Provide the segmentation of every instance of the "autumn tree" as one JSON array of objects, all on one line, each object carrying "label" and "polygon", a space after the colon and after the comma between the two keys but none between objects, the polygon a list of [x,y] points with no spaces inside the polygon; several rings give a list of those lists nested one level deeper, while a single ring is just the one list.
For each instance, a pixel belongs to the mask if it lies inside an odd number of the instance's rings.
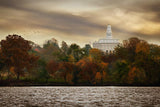
[{"label": "autumn tree", "polygon": [[68,46],[66,42],[64,41],[62,41],[61,47],[61,51],[65,54],[63,55],[67,55],[69,47]]},{"label": "autumn tree", "polygon": [[128,62],[132,62],[136,60],[135,59],[136,51],[135,52],[137,44],[140,43],[141,40],[135,37],[132,38],[127,39],[129,40],[125,40],[124,39],[123,44],[118,45],[115,49],[115,53],[119,59],[124,59],[128,61]]},{"label": "autumn tree", "polygon": [[143,41],[142,41],[138,43],[137,43],[135,51],[136,55],[135,54],[135,59],[134,63],[137,67],[141,68],[145,68],[147,66],[148,62],[150,56],[149,55],[150,52],[149,45],[147,42]]},{"label": "autumn tree", "polygon": [[95,82],[96,78],[95,80],[96,73],[100,70],[99,64],[98,66],[98,63],[91,61],[88,59],[84,59],[80,60],[78,63],[77,61],[77,66],[80,66],[80,70],[81,69],[79,73],[80,78],[84,81],[86,81],[90,84],[96,84],[96,80]]},{"label": "autumn tree", "polygon": [[142,41],[138,43],[136,47],[136,51],[135,49],[136,53],[135,62],[134,62],[136,66],[137,67],[141,70],[143,71],[144,69],[145,73],[145,74],[147,78],[146,82],[150,84],[157,83],[158,83],[159,79],[159,75],[158,77],[159,73],[160,75],[159,71],[160,73],[159,67],[160,63],[158,62],[160,61],[157,56],[159,55],[160,56],[158,53],[158,50],[157,53],[154,47],[156,47],[156,45],[149,45],[146,41],[142,40],[140,40]]},{"label": "autumn tree", "polygon": [[44,59],[39,59],[38,62],[37,66],[38,65],[36,70],[38,71],[34,73],[36,74],[31,74],[33,75],[37,78],[36,79],[41,81],[44,80],[47,82],[48,82],[48,80],[50,77],[50,75],[48,71],[47,70],[47,66],[46,68],[47,64],[46,61]]},{"label": "autumn tree", "polygon": [[120,84],[124,83],[122,84],[127,83],[127,79],[129,70],[129,63],[125,60],[118,60],[113,64],[112,75],[111,73],[113,82],[118,83],[119,84],[120,82]]},{"label": "autumn tree", "polygon": [[159,45],[151,44],[149,45],[150,49],[150,57],[151,55],[150,63],[151,65],[149,67],[152,65],[153,66],[149,69],[153,72],[150,73],[151,77],[150,75],[152,81],[152,85],[154,83],[159,84],[160,82],[160,68],[159,70],[160,64],[160,46]]},{"label": "autumn tree", "polygon": [[[113,71],[122,71],[119,73],[113,72],[116,74],[120,74],[119,77],[121,74],[122,72],[123,77],[125,77],[124,79],[120,79],[122,83],[125,83],[126,79],[126,74],[128,73],[130,74],[129,77],[132,78],[132,76],[136,78],[138,77],[142,79],[143,77],[143,75],[138,75],[140,74],[144,74],[146,78],[145,80],[147,80],[143,84],[147,83],[148,84],[159,84],[160,80],[160,72],[159,68],[160,64],[160,48],[158,45],[150,44],[145,41],[134,37],[123,41],[123,44],[118,45],[115,49],[115,55],[117,58],[117,60],[123,61],[123,59],[126,63],[127,64],[125,68],[125,66],[123,67],[119,65],[126,65],[123,62],[123,64],[118,61],[116,61],[117,63],[115,68],[113,65]],[[134,84],[135,82],[136,81],[129,80]],[[114,79],[114,77],[116,75],[112,75]],[[135,74],[135,76],[131,75],[134,74]],[[123,70],[119,70],[122,69],[123,68]],[[126,72],[126,73],[124,72],[125,70]],[[139,83],[141,82],[142,83],[140,80]],[[134,70],[135,69],[136,67],[136,70]],[[135,80],[134,78],[133,80]],[[132,68],[133,66],[133,69]],[[115,70],[116,69],[118,70]],[[140,76],[142,77],[139,77]]]},{"label": "autumn tree", "polygon": [[101,74],[101,83],[105,83],[103,82],[109,79],[108,74],[109,69],[108,68],[109,63],[102,62],[99,64],[100,68],[99,70]]},{"label": "autumn tree", "polygon": [[65,41],[62,41],[61,46],[60,50],[61,48],[61,52],[59,56],[60,61],[68,61],[68,53],[69,47]]},{"label": "autumn tree", "polygon": [[103,53],[101,50],[93,48],[94,49],[90,49],[89,54],[93,60],[93,61],[97,62],[101,62],[101,60]]},{"label": "autumn tree", "polygon": [[100,72],[97,72],[95,76],[95,79],[96,83],[100,83],[102,79],[102,76]]},{"label": "autumn tree", "polygon": [[143,55],[148,54],[150,53],[150,49],[148,48],[150,48],[148,43],[145,41],[139,41],[141,42],[137,43],[135,51],[137,53],[142,53]]},{"label": "autumn tree", "polygon": [[82,58],[84,54],[83,50],[84,52],[84,50],[80,48],[80,46],[76,44],[71,44],[68,51],[68,54],[73,56],[76,62],[80,60]]},{"label": "autumn tree", "polygon": [[59,47],[58,42],[56,39],[52,38],[51,40],[46,41],[43,45],[43,47],[39,53],[41,57],[42,58],[46,60],[44,61],[56,60],[54,61],[59,61],[60,59],[61,51]]},{"label": "autumn tree", "polygon": [[34,64],[38,58],[38,57],[29,54],[29,50],[31,50],[31,45],[30,47],[29,41],[25,40],[23,37],[16,35],[10,35],[6,37],[6,40],[3,40],[0,42],[1,46],[2,55],[4,56],[5,60],[5,66],[6,66],[10,69],[12,67],[14,67],[14,70],[18,80],[19,80],[19,77],[24,74],[24,69],[27,68],[27,69],[31,68],[32,64],[34,65]]},{"label": "autumn tree", "polygon": [[0,78],[2,81],[2,75],[3,71],[2,73],[3,70],[2,70],[5,66],[5,61],[3,56],[2,53],[1,48],[0,51]]},{"label": "autumn tree", "polygon": [[116,61],[117,60],[117,56],[113,53],[114,54],[103,54],[101,58],[102,61],[107,63],[111,63]]},{"label": "autumn tree", "polygon": [[129,84],[137,84],[135,85],[145,84],[146,76],[146,75],[143,69],[142,69],[135,67],[131,67],[129,71],[127,79]]},{"label": "autumn tree", "polygon": [[48,62],[46,68],[49,74],[53,76],[55,76],[55,72],[58,71],[59,67],[59,63],[53,60],[52,60]]},{"label": "autumn tree", "polygon": [[73,55],[69,55],[68,58],[68,62],[74,63],[75,61],[75,57],[74,59]]},{"label": "autumn tree", "polygon": [[52,45],[53,46],[59,48],[58,41],[54,38],[53,38],[50,40],[45,41],[44,45],[43,43],[43,48],[46,48]]},{"label": "autumn tree", "polygon": [[84,48],[85,55],[88,56],[89,54],[90,49],[92,49],[90,44],[86,44]]},{"label": "autumn tree", "polygon": [[61,62],[59,66],[59,69],[66,83],[73,84],[73,80],[72,82],[73,78],[74,66],[74,64],[73,63],[67,62]]},{"label": "autumn tree", "polygon": [[155,60],[160,60],[160,46],[152,44],[149,44],[150,49],[150,53],[151,57]]}]

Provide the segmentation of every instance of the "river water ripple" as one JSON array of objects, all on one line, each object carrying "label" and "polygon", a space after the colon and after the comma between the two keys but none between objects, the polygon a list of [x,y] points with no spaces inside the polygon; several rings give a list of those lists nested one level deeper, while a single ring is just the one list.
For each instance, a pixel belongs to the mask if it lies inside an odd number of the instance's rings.
[{"label": "river water ripple", "polygon": [[100,106],[104,107],[109,106],[155,106],[160,107],[160,87],[0,87],[0,107],[73,107],[71,106],[78,107],[95,107]]}]

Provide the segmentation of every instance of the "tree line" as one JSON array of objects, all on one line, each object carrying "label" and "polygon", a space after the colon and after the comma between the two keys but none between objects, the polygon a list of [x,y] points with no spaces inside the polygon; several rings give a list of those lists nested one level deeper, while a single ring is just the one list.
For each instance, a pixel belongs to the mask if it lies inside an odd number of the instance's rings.
[{"label": "tree line", "polygon": [[78,45],[74,43],[69,45],[64,41],[62,41],[61,46],[58,45],[58,41],[56,39],[52,39],[45,42],[42,48],[31,41],[26,40],[22,37],[18,35],[8,35],[5,40],[1,40],[0,45],[0,80],[4,82],[14,80],[20,81],[25,86],[25,81],[32,83],[42,84],[49,84],[53,85],[57,84],[62,85],[160,85],[160,46],[154,44],[150,44],[146,41],[133,37],[123,41],[123,43],[119,44],[115,49],[113,53],[105,53],[100,50],[92,48],[88,43],[82,48]]}]

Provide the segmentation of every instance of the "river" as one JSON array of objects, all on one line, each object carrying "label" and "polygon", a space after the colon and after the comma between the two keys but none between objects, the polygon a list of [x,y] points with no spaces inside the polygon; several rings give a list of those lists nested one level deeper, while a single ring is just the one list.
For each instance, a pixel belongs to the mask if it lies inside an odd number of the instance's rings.
[{"label": "river", "polygon": [[104,107],[109,106],[154,106],[160,107],[160,87],[0,87],[0,107],[73,107],[71,106],[78,107],[95,107],[100,106]]}]

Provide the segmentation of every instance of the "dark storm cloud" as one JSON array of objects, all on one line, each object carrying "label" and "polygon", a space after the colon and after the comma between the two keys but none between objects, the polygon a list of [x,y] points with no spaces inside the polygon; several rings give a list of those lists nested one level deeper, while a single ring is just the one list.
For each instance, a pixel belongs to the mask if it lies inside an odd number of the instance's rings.
[{"label": "dark storm cloud", "polygon": [[[54,30],[58,30],[58,31],[67,33],[72,34],[87,34],[92,31],[95,30],[99,30],[103,28],[104,26],[93,22],[88,19],[88,18],[80,16],[76,16],[68,13],[52,12],[42,12],[38,11],[40,12],[36,12],[36,15],[35,13],[31,13],[32,15],[27,16],[31,19],[35,19],[35,21],[36,21],[38,22],[34,25],[32,26],[37,26],[51,30],[56,29]],[[34,18],[38,17],[38,19],[36,19]],[[40,22],[42,23],[37,23]]]},{"label": "dark storm cloud", "polygon": [[[104,13],[105,11],[109,11],[114,12],[112,11],[116,8],[124,10],[124,11],[126,15],[131,13],[131,14],[133,13],[141,19],[145,20],[145,23],[143,22],[138,22],[140,23],[144,23],[145,25],[149,21],[153,23],[160,24],[160,0],[102,0],[98,1],[94,0],[96,1],[92,2],[94,6],[95,5],[100,7],[104,7]],[[144,29],[143,28],[136,31],[133,30],[128,28],[129,27],[121,29],[121,26],[113,26],[111,27],[116,30],[113,31],[117,32],[122,33],[129,36],[129,35],[134,36],[140,37],[144,39],[149,40],[153,39],[156,40],[160,40],[160,31],[158,32],[152,32],[152,34],[148,33],[148,31],[144,31]],[[152,31],[152,26],[155,26],[151,24],[150,26],[146,26],[146,27],[150,27]],[[142,14],[140,17],[139,14]]]},{"label": "dark storm cloud", "polygon": [[151,18],[148,18],[144,16],[143,18],[148,19],[152,21],[160,22],[160,0],[97,0],[99,1],[95,0],[93,0],[95,1],[91,3],[94,5],[98,5],[97,6],[103,7],[112,11],[115,8],[125,9],[128,12],[144,13],[147,14],[153,14],[156,15]]},{"label": "dark storm cloud", "polygon": [[160,40],[160,33],[146,34],[147,33],[143,32],[143,30],[141,31],[135,32],[137,31],[131,31],[127,29],[122,29],[116,26],[112,26],[112,30],[117,33],[126,34],[123,36],[136,37],[141,37],[143,39],[148,39],[146,40],[152,39],[156,39]]},{"label": "dark storm cloud", "polygon": [[[17,9],[25,9],[23,6],[28,3],[26,0],[0,0],[0,7],[8,8]],[[29,1],[31,0],[27,0]]]},{"label": "dark storm cloud", "polygon": [[[143,13],[144,15],[145,16],[141,18],[147,19],[154,22],[160,22],[160,0],[143,0],[139,1],[141,0],[138,1],[134,0],[136,1],[129,4],[128,5],[128,6],[121,7],[127,10],[129,12]],[[146,18],[145,13],[146,15],[151,14],[152,17],[147,17]]]},{"label": "dark storm cloud", "polygon": [[[1,2],[0,7],[3,7],[11,9],[20,10],[20,13],[26,14],[27,15],[26,18],[21,19],[18,17],[13,15],[14,18],[7,20],[10,24],[2,25],[1,23],[0,27],[3,28],[12,28],[11,24],[12,25],[15,25],[20,28],[25,27],[27,26],[25,25],[29,25],[30,27],[37,28],[52,30],[56,30],[60,32],[71,34],[77,34],[82,35],[86,34],[86,35],[90,32],[94,30],[98,30],[104,27],[104,26],[97,24],[91,21],[85,17],[80,16],[76,16],[69,13],[56,12],[52,11],[53,12],[43,11],[41,10],[37,8],[37,9],[30,8],[24,6],[30,3],[25,0],[23,0],[19,2],[17,0],[13,0],[12,3],[4,0],[0,0]],[[6,12],[3,13],[4,17],[5,17]]]},{"label": "dark storm cloud", "polygon": [[[53,6],[57,4],[55,3],[76,2],[76,0],[52,0],[54,1],[48,0],[12,0],[0,0],[0,7],[10,8],[18,10],[22,10],[24,11],[31,12],[31,15],[37,14],[42,17],[47,18],[45,17],[53,18],[53,21],[56,17],[56,20],[59,19],[59,21],[68,22],[68,21],[73,24],[74,23],[79,23],[78,24],[86,26],[86,24],[90,24],[87,26],[91,27],[90,26],[96,27],[97,24],[88,23],[89,20],[86,18],[79,17],[67,14],[57,13],[49,13],[41,12],[39,8],[41,7],[37,7],[35,10],[35,7],[33,7],[29,6],[33,3],[40,2],[49,2],[53,4]],[[146,14],[149,12],[150,12],[156,15],[148,18],[144,16],[144,18],[155,21],[159,21],[160,19],[160,1],[156,0],[120,0],[87,0],[84,2],[90,3],[90,5],[94,5],[113,8],[120,8],[125,9],[129,12],[145,12]],[[80,1],[83,2],[85,1]],[[73,22],[70,21],[72,20]],[[49,22],[48,24],[50,24]]]},{"label": "dark storm cloud", "polygon": [[160,1],[156,2],[152,4],[149,4],[143,7],[147,10],[146,11],[147,14],[150,14],[148,13],[147,12],[153,13],[155,16],[152,18],[147,18],[151,20],[151,21],[155,21],[160,23]]},{"label": "dark storm cloud", "polygon": [[[129,35],[141,37],[145,38],[147,40],[153,38],[156,40],[160,40],[160,32],[156,32],[151,34],[146,32],[145,33],[140,29],[136,31],[135,30],[128,27],[121,27],[121,25],[115,24],[114,21],[116,16],[113,16],[114,20],[110,20],[106,19],[107,20],[103,21],[96,19],[99,14],[100,13],[102,13],[110,16],[115,11],[113,10],[117,8],[120,9],[126,14],[123,15],[128,15],[129,17],[133,15],[136,15],[136,19],[138,17],[137,21],[139,21],[139,19],[144,19],[147,24],[148,22],[149,21],[158,24],[160,24],[160,0],[0,0],[0,30],[16,30],[28,28],[34,29],[54,31],[61,33],[66,34],[66,36],[74,37],[70,35],[80,36],[84,37],[85,36],[96,35],[103,34],[98,32],[106,32],[104,31],[106,28],[106,24],[112,24],[113,32],[117,33],[116,34],[120,33],[125,35]],[[68,6],[72,5],[77,5],[79,6],[78,10],[80,10],[81,5],[83,4],[88,6],[89,9],[90,5],[92,7],[96,6],[95,7],[102,11],[92,10],[88,12],[88,11],[81,12],[76,15],[69,11],[66,12],[65,9],[66,8],[72,9],[72,7],[67,7],[68,3],[72,3]],[[61,11],[57,11],[56,5],[60,9],[61,7],[61,2],[64,6]],[[54,8],[50,12],[50,8],[47,11],[47,7],[52,7]],[[85,16],[86,15],[82,15],[86,13],[90,13]],[[135,25],[134,22],[130,22],[134,25]],[[41,4],[39,5],[36,4]],[[141,23],[143,22],[138,22]]]}]

